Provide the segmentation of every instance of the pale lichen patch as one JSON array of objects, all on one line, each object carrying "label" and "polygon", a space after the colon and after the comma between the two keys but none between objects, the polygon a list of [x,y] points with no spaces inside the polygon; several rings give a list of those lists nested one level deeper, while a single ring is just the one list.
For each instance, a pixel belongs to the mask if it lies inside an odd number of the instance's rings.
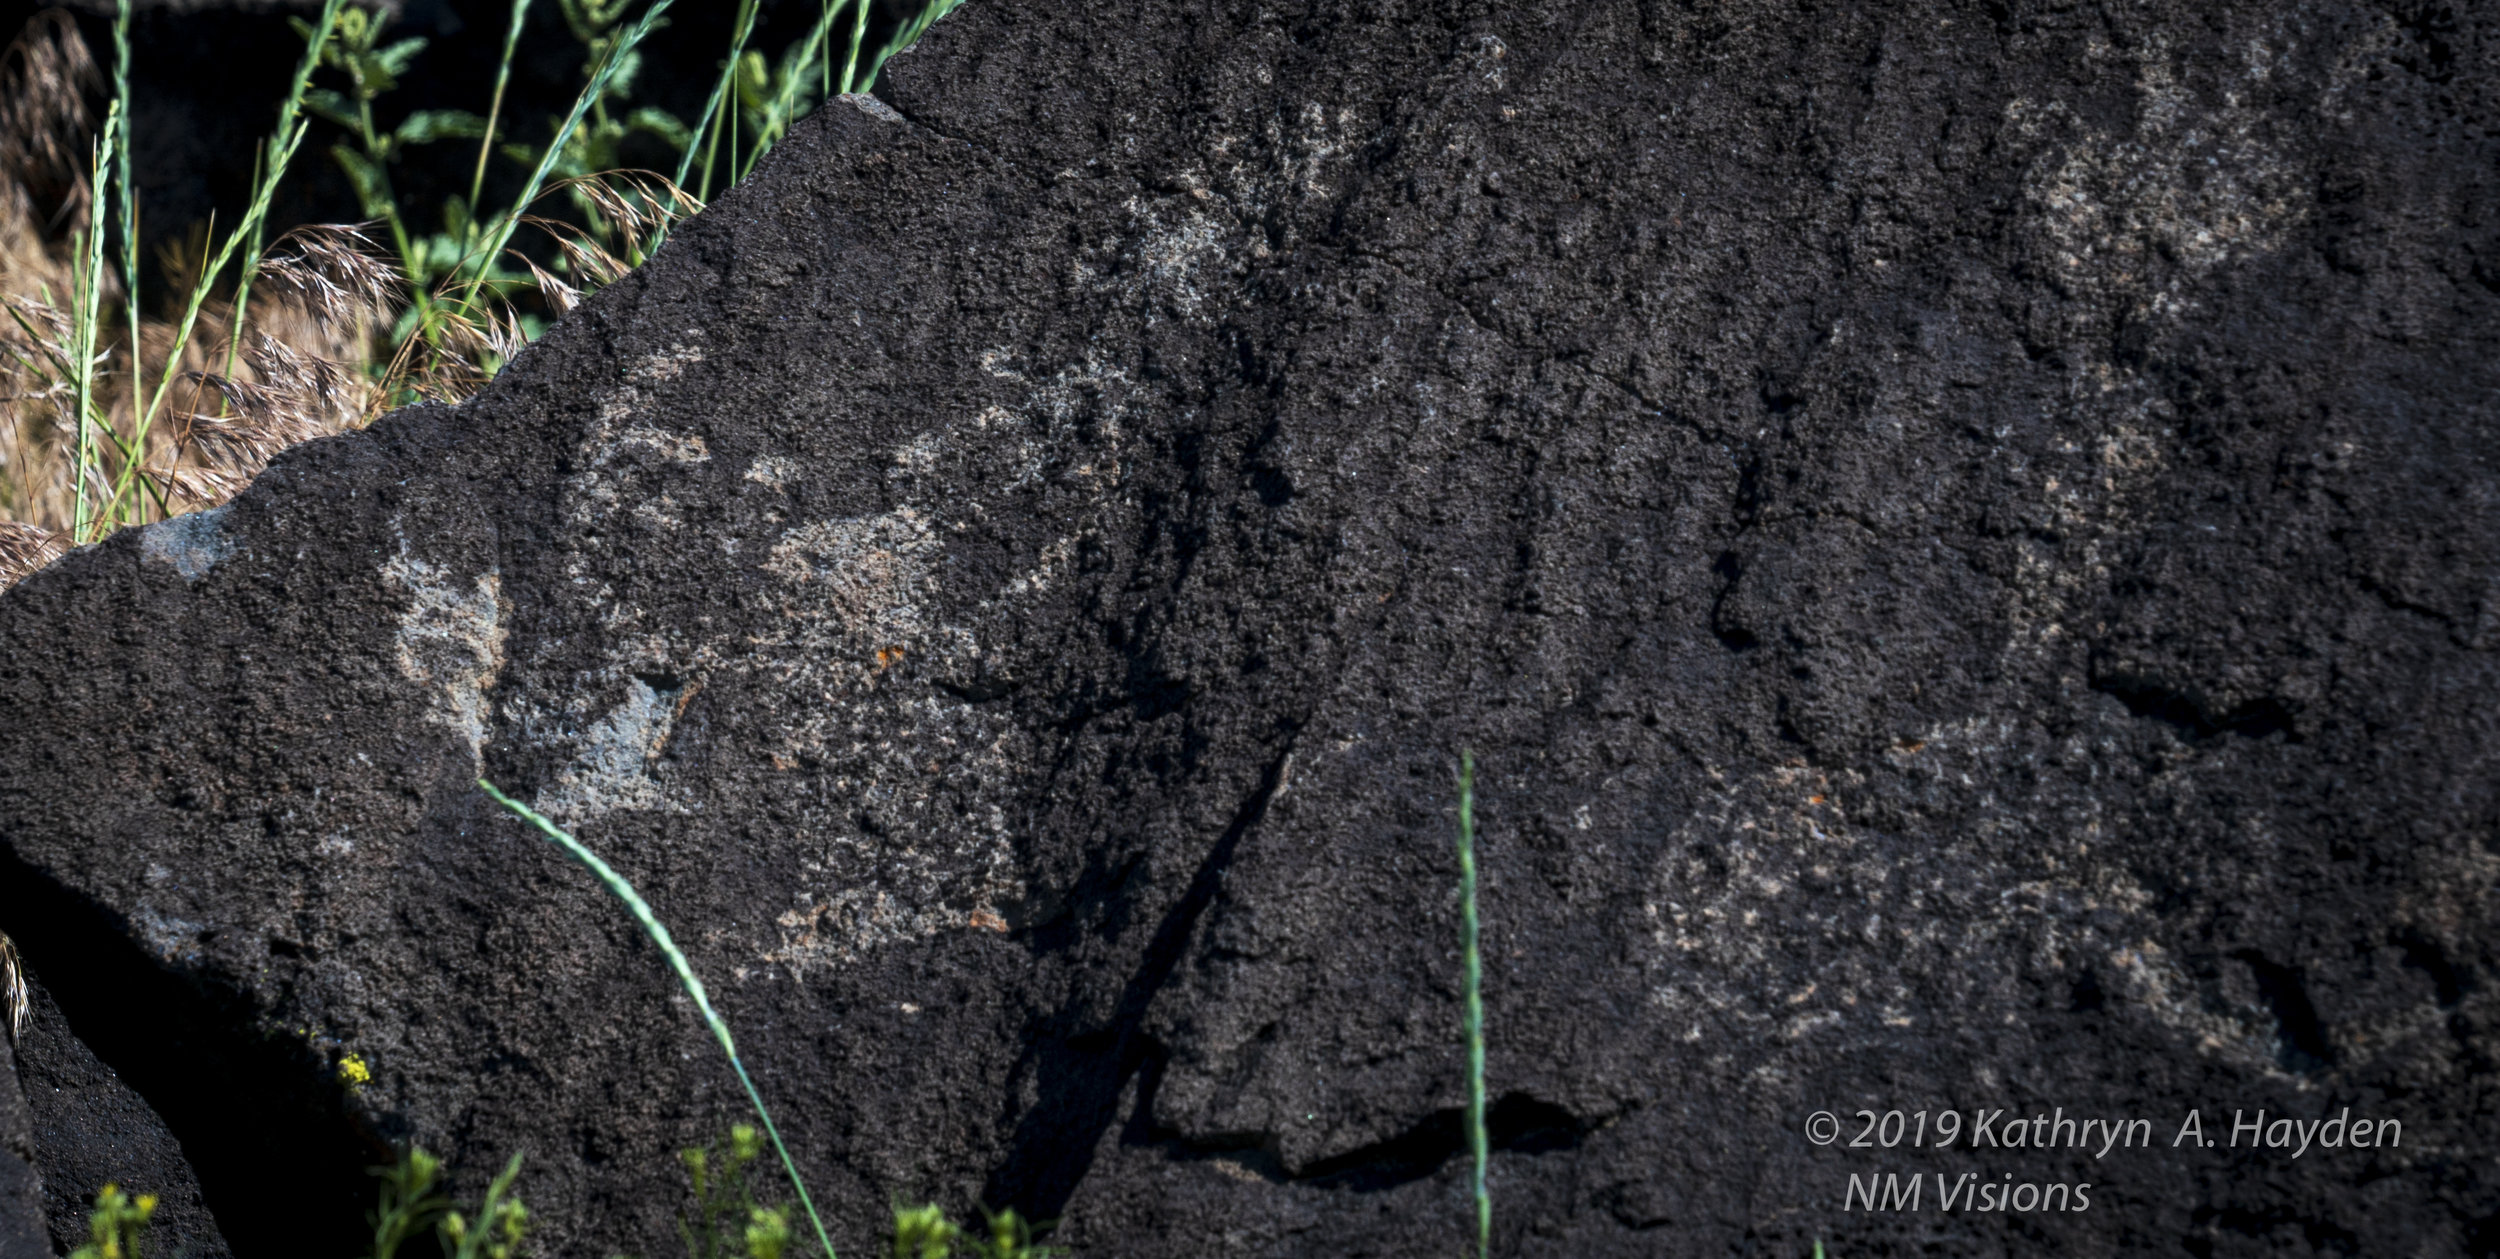
[{"label": "pale lichen patch", "polygon": [[637,383],[654,384],[672,381],[680,377],[689,366],[702,363],[706,357],[700,347],[673,342],[668,349],[648,355],[629,366],[623,374],[626,380]]},{"label": "pale lichen patch", "polygon": [[670,433],[649,425],[635,425],[617,436],[609,451],[610,455],[635,447],[651,450],[674,462],[697,463],[708,461],[711,457],[706,443],[700,435]]},{"label": "pale lichen patch", "polygon": [[743,479],[776,490],[782,490],[800,477],[801,469],[796,461],[782,456],[764,456],[753,460],[743,474]]},{"label": "pale lichen patch", "polygon": [[[2081,124],[2063,102],[2016,99],[2005,108],[2009,129],[2026,140],[2071,135],[2028,172],[2024,190],[2047,241],[2055,281],[2094,313],[2078,322],[2106,321],[2109,315],[2178,315],[2190,307],[2187,284],[2231,259],[2271,249],[2308,213],[2310,189],[2273,135],[2274,114],[2247,104],[2248,92],[2226,87],[2219,103],[2203,107],[2180,81],[2167,42],[2154,39],[2137,58],[2138,121],[2131,135],[2115,135]],[[2271,56],[2246,58],[2251,87],[2269,74]]]},{"label": "pale lichen patch", "polygon": [[428,718],[457,732],[477,758],[486,742],[489,711],[484,693],[493,686],[503,664],[506,629],[501,607],[499,571],[489,568],[463,587],[442,567],[412,555],[403,543],[401,551],[381,570],[384,579],[409,594],[410,604],[400,616],[394,638],[394,656],[401,676],[433,693],[434,701]]},{"label": "pale lichen patch", "polygon": [[922,605],[934,592],[933,565],[942,548],[923,513],[908,507],[875,516],[818,522],[792,529],[772,548],[765,570],[812,595],[810,602],[844,632],[873,640],[871,648],[901,643],[917,637],[923,626]]}]

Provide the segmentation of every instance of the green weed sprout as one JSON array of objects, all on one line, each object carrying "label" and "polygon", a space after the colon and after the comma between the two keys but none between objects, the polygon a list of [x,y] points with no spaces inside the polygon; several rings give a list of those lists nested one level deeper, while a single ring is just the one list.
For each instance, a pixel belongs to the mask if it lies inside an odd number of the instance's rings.
[{"label": "green weed sprout", "polygon": [[690,1259],[780,1259],[791,1250],[792,1233],[786,1212],[758,1204],[746,1180],[746,1171],[760,1156],[762,1142],[755,1128],[740,1123],[710,1147],[682,1149],[679,1158],[689,1175],[694,1197],[693,1214],[679,1216],[679,1233]]},{"label": "green weed sprout", "polygon": [[944,1216],[944,1212],[932,1203],[915,1208],[896,1207],[891,1259],[948,1259],[952,1243],[960,1237],[962,1231]]},{"label": "green weed sprout", "polygon": [[474,1223],[457,1210],[449,1212],[438,1227],[449,1259],[515,1259],[528,1226],[528,1211],[511,1188],[521,1168],[522,1156],[517,1152],[490,1185]]},{"label": "green weed sprout", "polygon": [[129,1196],[114,1183],[106,1183],[99,1192],[90,1219],[90,1242],[72,1251],[70,1259],[136,1259],[157,1202],[155,1195]]},{"label": "green weed sprout", "polygon": [[[827,1259],[836,1254],[800,1174],[738,1053],[728,1025],[713,1008],[704,987],[669,932],[630,883],[582,843],[527,806],[509,797],[482,777],[477,784],[491,798],[538,829],[592,873],[625,906],[669,962],[679,980],[725,1053],[783,1166]],[[653,13],[666,6],[655,3]]]},{"label": "green weed sprout", "polygon": [[767,1209],[757,1206],[746,1179],[747,1170],[761,1154],[761,1139],[755,1127],[739,1123],[709,1148],[695,1147],[682,1150],[678,1159],[689,1175],[694,1199],[693,1214],[680,1216],[677,1227],[690,1259],[736,1259],[747,1252],[739,1245],[746,1240],[745,1232],[764,1222],[755,1218]]},{"label": "green weed sprout", "polygon": [[1464,985],[1464,1026],[1468,1055],[1468,1088],[1467,1133],[1473,1156],[1473,1191],[1479,1259],[1488,1259],[1490,1246],[1491,1205],[1487,1184],[1489,1145],[1486,1123],[1485,1048],[1477,873],[1475,855],[1474,784],[1475,766],[1471,752],[1462,751],[1459,781],[1459,827],[1458,854],[1461,882]]},{"label": "green weed sprout", "polygon": [[383,1182],[378,1209],[368,1217],[375,1231],[370,1259],[395,1259],[401,1246],[430,1230],[438,1234],[446,1259],[515,1259],[528,1226],[528,1211],[512,1188],[523,1160],[517,1152],[491,1184],[474,1222],[457,1210],[448,1198],[437,1192],[442,1162],[420,1147],[412,1146],[395,1167],[373,1169]]},{"label": "green weed sprout", "polygon": [[395,1259],[400,1246],[411,1238],[432,1229],[451,1208],[448,1199],[438,1194],[441,1162],[421,1148],[412,1146],[395,1167],[374,1169],[374,1174],[383,1181],[377,1210],[368,1217],[374,1229],[371,1259]]},{"label": "green weed sprout", "polygon": [[782,1259],[792,1237],[787,1218],[780,1210],[755,1206],[751,1209],[748,1223],[743,1232],[747,1259]]},{"label": "green weed sprout", "polygon": [[954,1259],[958,1242],[967,1244],[963,1259],[1056,1259],[1062,1252],[1034,1243],[1035,1228],[1011,1209],[985,1215],[985,1230],[977,1235],[951,1222],[937,1205],[925,1205],[913,1208],[896,1207],[891,1259]]}]

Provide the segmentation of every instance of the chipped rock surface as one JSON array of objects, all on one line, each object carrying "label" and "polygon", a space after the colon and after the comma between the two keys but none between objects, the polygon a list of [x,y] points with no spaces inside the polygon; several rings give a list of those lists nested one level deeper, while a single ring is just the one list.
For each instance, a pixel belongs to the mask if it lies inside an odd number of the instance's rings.
[{"label": "chipped rock surface", "polygon": [[[681,1184],[671,1155],[739,1114],[736,1085],[652,950],[604,891],[473,789],[480,771],[573,829],[641,888],[710,984],[845,1246],[861,1252],[895,1199],[1018,1206],[1084,1255],[1447,1256],[1466,1243],[1452,777],[1462,746],[1480,760],[1496,1251],[1526,1255],[2029,1253],[2488,1254],[2500,1227],[2500,989],[2500,239],[2500,18],[2326,3],[1317,5],[980,2],[895,64],[884,106],[825,109],[639,272],[588,301],[465,407],[417,409],[291,453],[215,520],[162,526],[80,551],[0,597],[0,913],[94,1050],[164,1114],[236,1254],[356,1246],[370,1160],[407,1139],[447,1152],[468,1194],[517,1150],[548,1254],[664,1249]],[[1807,1116],[1865,1108],[2148,1118],[2151,1148],[1876,1152],[1807,1141]],[[2093,1184],[2075,1214],[1844,1211],[1847,1175],[1879,1171]],[[2400,1146],[2309,1154],[2172,1145],[2186,1111],[2314,1116],[2340,1107],[2403,1124]],[[128,990],[177,1038],[112,1014]]]}]

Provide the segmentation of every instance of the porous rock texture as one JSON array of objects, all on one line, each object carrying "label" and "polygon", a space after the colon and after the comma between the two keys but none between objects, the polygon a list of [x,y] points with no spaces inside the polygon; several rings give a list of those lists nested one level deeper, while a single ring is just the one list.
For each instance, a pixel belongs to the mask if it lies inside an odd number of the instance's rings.
[{"label": "porous rock texture", "polygon": [[[48,1222],[51,1248],[37,1253],[66,1254],[91,1240],[90,1216],[97,1191],[108,1182],[156,1198],[147,1234],[150,1254],[161,1259],[220,1259],[231,1254],[205,1201],[198,1179],[178,1139],[149,1103],[77,1037],[51,993],[38,982],[32,985],[31,1019],[16,1055],[29,1122],[32,1164],[41,1189],[39,1227]],[[152,1011],[121,1005],[119,1014],[109,1005],[80,1011],[92,1029],[118,1018],[143,1021],[138,1035],[163,1035],[170,1031]],[[100,992],[106,1003],[127,1002],[128,992]]]},{"label": "porous rock texture", "polygon": [[53,1252],[47,1243],[41,1181],[34,1165],[33,1124],[18,1078],[13,1036],[0,1029],[0,1259],[49,1259]]},{"label": "porous rock texture", "polygon": [[[482,771],[574,829],[642,888],[707,978],[842,1243],[860,1252],[895,1198],[1018,1206],[1084,1255],[1450,1255],[1467,1244],[1452,779],[1461,747],[1480,761],[1497,1254],[2126,1253],[2469,1255],[2498,1245],[2494,645],[2500,645],[2499,11],[2298,1],[1949,4],[978,3],[894,67],[887,98],[824,110],[638,273],[598,295],[461,409],[420,408],[292,453],[233,505],[84,549],[0,598],[0,911],[92,1044],[166,1116],[239,1255],[354,1246],[365,1161],[410,1138],[451,1153],[465,1194],[517,1150],[547,1254],[663,1253],[680,1186],[671,1156],[740,1112],[734,1083],[653,951],[607,894],[470,785]],[[2121,1149],[1851,1148],[1860,1109],[2148,1120],[2151,1138]],[[1850,1174],[2090,1185],[2086,1211],[1849,1210]],[[2229,1142],[2234,1113],[2316,1117],[2400,1120],[2395,1143],[2292,1152]],[[143,989],[148,1021],[79,1016]]]}]

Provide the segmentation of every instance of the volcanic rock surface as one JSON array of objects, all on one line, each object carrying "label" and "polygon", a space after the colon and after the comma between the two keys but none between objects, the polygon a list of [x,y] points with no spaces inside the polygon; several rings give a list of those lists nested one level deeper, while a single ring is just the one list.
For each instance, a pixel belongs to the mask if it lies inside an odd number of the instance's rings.
[{"label": "volcanic rock surface", "polygon": [[32,1163],[35,1156],[32,1121],[19,1082],[12,1036],[0,1030],[0,1259],[48,1259],[53,1252],[47,1243],[40,1179]]},{"label": "volcanic rock surface", "polygon": [[[1448,1256],[1468,1238],[1451,780],[1460,748],[1480,761],[1497,1254],[1839,1254],[2480,1254],[2500,1245],[2494,968],[2500,968],[2500,413],[2500,11],[2325,3],[1111,5],[978,2],[894,67],[887,98],[825,109],[639,272],[594,298],[461,409],[420,408],[290,454],[235,504],[84,549],[0,598],[0,911],[87,1042],[165,1116],[238,1255],[350,1251],[388,1144],[447,1151],[466,1195],[516,1151],[547,1254],[664,1251],[681,1184],[672,1156],[740,1114],[737,1088],[655,953],[606,893],[472,786],[482,772],[573,829],[643,890],[709,983],[845,1247],[867,1248],[893,1199],[1017,1206],[1085,1255]],[[2149,1121],[2126,1148],[1852,1148],[1862,1110]],[[2090,1186],[2086,1211],[1864,1210],[1851,1174]],[[2293,1151],[2231,1143],[2235,1111],[2399,1121],[2395,1142]]]},{"label": "volcanic rock surface", "polygon": [[[39,983],[32,985],[32,1018],[16,1055],[29,1123],[32,1163],[41,1187],[39,1222],[49,1222],[51,1248],[36,1253],[65,1254],[90,1242],[90,1216],[96,1191],[109,1182],[156,1198],[148,1234],[150,1254],[168,1259],[219,1259],[233,1253],[220,1234],[181,1144],[150,1104],[76,1036],[51,993]],[[83,994],[92,998],[81,1011],[84,1022],[111,1035],[163,1036],[176,1033],[153,1010],[128,1004],[129,991],[108,988]]]}]

